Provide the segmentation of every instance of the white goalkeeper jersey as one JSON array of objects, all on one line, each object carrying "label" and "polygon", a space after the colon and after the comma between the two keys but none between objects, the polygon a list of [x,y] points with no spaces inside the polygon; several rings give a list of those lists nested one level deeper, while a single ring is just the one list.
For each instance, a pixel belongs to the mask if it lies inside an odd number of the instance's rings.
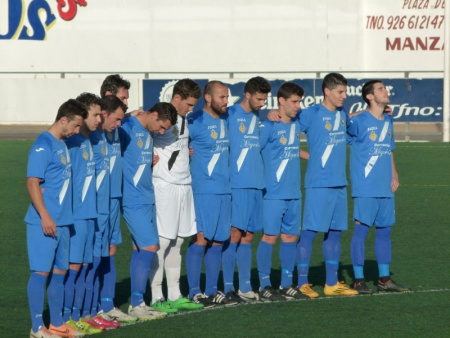
[{"label": "white goalkeeper jersey", "polygon": [[159,161],[153,168],[153,182],[163,181],[174,184],[191,184],[191,179],[189,163],[189,147],[188,149],[189,135],[187,123],[184,117],[178,115],[177,120],[177,124],[173,126],[163,134],[153,134],[154,144],[154,154],[159,155]]}]

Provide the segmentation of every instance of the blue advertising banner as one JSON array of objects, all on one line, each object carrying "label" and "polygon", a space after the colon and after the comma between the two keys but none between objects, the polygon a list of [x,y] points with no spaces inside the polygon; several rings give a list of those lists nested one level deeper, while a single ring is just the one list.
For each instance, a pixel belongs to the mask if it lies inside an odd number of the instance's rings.
[{"label": "blue advertising banner", "polygon": [[[390,94],[390,106],[393,111],[394,122],[443,122],[443,79],[379,79],[384,82]],[[148,109],[157,102],[169,102],[172,96],[173,87],[177,80],[143,80],[143,109]],[[349,113],[355,112],[366,108],[367,106],[360,96],[363,84],[371,79],[348,79],[347,96],[344,106]],[[321,86],[322,79],[307,79],[303,80],[291,80],[304,88],[305,92],[301,105],[302,109],[321,102],[323,98]],[[266,105],[261,111],[262,119],[270,110],[278,108],[277,97],[277,90],[285,80],[271,80],[272,90],[268,97]],[[229,106],[242,101],[245,82],[229,83],[223,80],[229,87]],[[195,80],[202,89],[208,81],[207,79]],[[204,100],[200,99],[194,109],[201,109],[204,105]]]}]

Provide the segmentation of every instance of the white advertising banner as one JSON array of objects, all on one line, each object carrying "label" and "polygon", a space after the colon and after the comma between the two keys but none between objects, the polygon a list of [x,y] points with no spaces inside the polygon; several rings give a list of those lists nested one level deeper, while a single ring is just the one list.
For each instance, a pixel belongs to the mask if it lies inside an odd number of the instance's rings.
[{"label": "white advertising banner", "polygon": [[442,71],[443,59],[444,0],[277,0],[218,1],[202,0],[152,0],[0,0],[0,72],[238,72],[375,71]]}]

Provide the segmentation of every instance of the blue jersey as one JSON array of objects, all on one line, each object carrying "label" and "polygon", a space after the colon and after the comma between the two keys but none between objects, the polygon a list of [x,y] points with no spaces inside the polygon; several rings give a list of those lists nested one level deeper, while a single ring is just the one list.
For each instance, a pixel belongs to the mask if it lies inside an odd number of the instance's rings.
[{"label": "blue jersey", "polygon": [[214,118],[206,112],[202,110],[193,113],[188,116],[188,120],[190,136],[190,145],[194,151],[190,162],[191,169],[193,193],[219,194],[227,194],[231,193],[229,178],[229,141],[228,132],[226,126],[226,116],[222,115],[218,118]]},{"label": "blue jersey", "polygon": [[392,117],[384,113],[383,120],[378,120],[369,111],[365,111],[351,118],[347,133],[352,137],[350,166],[353,197],[393,197],[394,195],[391,189],[392,175],[392,156],[391,151],[395,149],[394,133]]},{"label": "blue jersey", "polygon": [[93,147],[95,163],[96,180],[97,202],[97,214],[109,214],[110,186],[109,163],[108,148],[105,136],[101,130],[97,129],[89,134],[89,138]]},{"label": "blue jersey", "polygon": [[346,174],[346,131],[348,120],[347,112],[342,108],[338,108],[334,113],[321,104],[317,104],[301,111],[299,119],[302,129],[306,134],[310,156],[308,161],[305,179],[305,188],[326,187],[339,187],[347,185]]},{"label": "blue jersey", "polygon": [[[29,151],[28,155],[27,178],[41,178],[40,186],[45,206],[48,212],[57,226],[65,226],[73,224],[72,202],[71,161],[69,152],[64,142],[57,139],[49,132],[43,132],[36,140]],[[31,204],[24,219],[26,223],[40,225],[41,223],[41,218],[34,206]]]},{"label": "blue jersey", "polygon": [[144,128],[137,118],[132,116],[124,120],[122,124],[121,142],[123,161],[123,195],[122,202],[123,206],[130,206],[151,204],[155,204],[154,191],[152,180],[152,170],[153,144],[153,140],[148,130]]},{"label": "blue jersey", "polygon": [[293,121],[287,124],[283,122],[276,123],[271,121],[265,121],[261,123],[260,134],[260,139],[262,150],[262,156],[264,164],[264,169],[266,190],[264,195],[264,199],[301,199],[300,182],[300,140],[301,128],[298,121]]},{"label": "blue jersey", "polygon": [[120,135],[119,135],[122,130],[121,128],[117,128],[111,132],[105,132],[108,147],[108,151],[110,162],[110,190],[111,198],[120,198],[122,195],[122,159],[121,154]]},{"label": "blue jersey", "polygon": [[230,142],[230,182],[232,188],[251,188],[262,189],[264,186],[264,181],[263,164],[261,154],[261,149],[259,137],[259,119],[258,112],[246,112],[239,103],[228,108],[228,115],[227,119]]},{"label": "blue jersey", "polygon": [[73,211],[74,219],[78,220],[85,219],[97,218],[95,176],[95,162],[93,149],[89,138],[85,137],[81,134],[76,134],[65,141],[69,151],[72,162],[73,199]]}]

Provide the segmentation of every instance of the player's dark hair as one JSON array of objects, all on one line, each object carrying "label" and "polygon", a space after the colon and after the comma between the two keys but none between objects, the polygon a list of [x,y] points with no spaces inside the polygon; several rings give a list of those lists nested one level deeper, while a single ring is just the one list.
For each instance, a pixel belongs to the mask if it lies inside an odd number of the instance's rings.
[{"label": "player's dark hair", "polygon": [[300,86],[292,82],[284,82],[280,87],[277,93],[277,97],[279,101],[280,98],[289,99],[292,95],[296,95],[300,97],[303,97],[304,93],[304,89]]},{"label": "player's dark hair", "polygon": [[76,99],[77,100],[86,106],[86,110],[88,110],[94,105],[99,105],[101,108],[102,103],[101,99],[99,96],[92,93],[84,92],[85,93],[81,93]]},{"label": "player's dark hair", "polygon": [[380,80],[372,80],[365,83],[362,88],[362,97],[365,102],[369,105],[370,105],[370,101],[367,99],[367,95],[372,94],[374,94],[374,85],[377,83],[384,83]]},{"label": "player's dark hair", "polygon": [[102,98],[106,96],[106,92],[109,91],[112,95],[116,95],[120,89],[121,88],[130,89],[131,84],[130,83],[130,82],[124,79],[118,74],[114,74],[106,77],[103,82],[100,89],[100,94]]},{"label": "player's dark hair", "polygon": [[337,73],[328,73],[324,78],[322,84],[322,92],[324,93],[325,88],[327,88],[331,90],[335,88],[340,85],[347,86],[347,81],[345,77],[341,74]]},{"label": "player's dark hair", "polygon": [[147,110],[147,113],[151,113],[156,112],[158,113],[158,120],[164,121],[169,120],[171,124],[171,125],[175,125],[177,121],[177,118],[178,114],[176,109],[171,103],[163,102],[159,102],[154,105],[154,106]]},{"label": "player's dark hair", "polygon": [[227,87],[226,84],[221,81],[215,80],[211,80],[213,81],[210,81],[205,85],[203,93],[204,97],[206,95],[212,95],[213,90],[216,85],[219,85]]},{"label": "player's dark hair", "polygon": [[253,95],[257,93],[268,94],[271,90],[271,86],[269,81],[262,77],[258,76],[252,78],[247,81],[244,87],[244,93],[249,93]]},{"label": "player's dark hair", "polygon": [[66,117],[68,121],[70,121],[74,120],[76,116],[80,116],[84,119],[86,119],[88,115],[85,105],[75,99],[69,99],[69,100],[65,102],[59,107],[56,118],[55,117],[55,122],[60,120],[61,118]]},{"label": "player's dark hair", "polygon": [[108,115],[109,115],[115,112],[118,108],[122,108],[122,109],[125,114],[127,107],[117,96],[113,95],[107,95],[101,99],[101,107],[102,111],[106,111]]},{"label": "player's dark hair", "polygon": [[194,81],[190,79],[186,78],[187,79],[182,79],[180,80],[174,85],[172,97],[173,97],[177,94],[184,100],[190,97],[197,99],[201,98],[201,89],[199,85]]}]

